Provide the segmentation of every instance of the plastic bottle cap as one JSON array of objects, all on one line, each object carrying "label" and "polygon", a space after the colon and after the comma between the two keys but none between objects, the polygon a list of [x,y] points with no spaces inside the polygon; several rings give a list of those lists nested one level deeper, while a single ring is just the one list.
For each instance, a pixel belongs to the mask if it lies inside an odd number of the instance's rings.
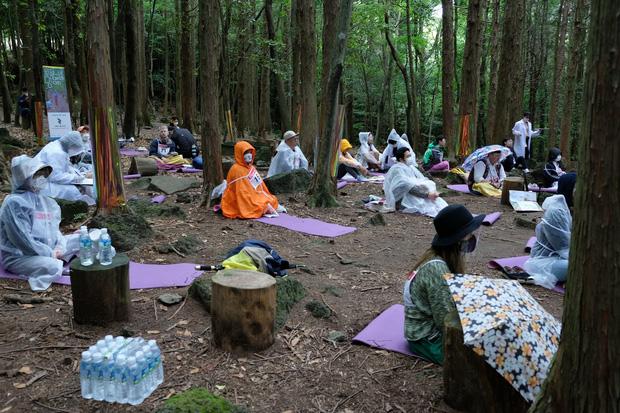
[{"label": "plastic bottle cap", "polygon": [[95,354],[94,352],[93,359],[94,361],[98,362],[102,361],[103,357],[102,353],[96,352]]},{"label": "plastic bottle cap", "polygon": [[156,340],[152,339],[151,338],[148,342],[149,345],[153,346],[155,345],[156,347],[157,343],[156,345]]},{"label": "plastic bottle cap", "polygon": [[137,351],[135,354],[135,358],[137,359],[144,358],[144,353],[141,351]]},{"label": "plastic bottle cap", "polygon": [[92,357],[92,353],[89,351],[86,351],[82,352],[82,358],[85,359],[91,359]]},{"label": "plastic bottle cap", "polygon": [[132,356],[131,356],[127,358],[127,363],[130,367],[131,366],[136,364],[136,358]]},{"label": "plastic bottle cap", "polygon": [[101,234],[104,235],[102,234],[106,234],[108,233],[108,229],[106,228],[101,228]]},{"label": "plastic bottle cap", "polygon": [[111,341],[115,338],[111,335],[106,335],[105,337],[105,341]]}]

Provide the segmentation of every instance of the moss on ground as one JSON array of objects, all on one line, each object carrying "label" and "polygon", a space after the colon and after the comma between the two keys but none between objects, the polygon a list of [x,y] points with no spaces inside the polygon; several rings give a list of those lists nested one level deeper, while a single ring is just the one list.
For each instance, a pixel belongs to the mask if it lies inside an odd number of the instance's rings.
[{"label": "moss on ground", "polygon": [[56,201],[60,207],[61,211],[61,225],[66,225],[82,221],[86,219],[88,215],[88,204],[83,201],[71,201],[59,199],[56,199]]},{"label": "moss on ground", "polygon": [[107,228],[112,240],[112,245],[116,248],[117,252],[123,252],[128,251],[148,241],[153,235],[153,231],[149,223],[141,216],[128,210],[104,216],[100,214],[94,217],[87,226],[98,228]]},{"label": "moss on ground", "polygon": [[186,214],[180,206],[176,205],[153,204],[150,200],[139,199],[129,200],[128,205],[135,213],[144,217],[166,217],[185,218]]},{"label": "moss on ground", "polygon": [[194,388],[176,395],[168,399],[161,408],[157,410],[157,413],[247,413],[248,411],[243,407],[235,405],[224,398],[213,394],[204,388]]},{"label": "moss on ground", "polygon": [[305,308],[316,318],[324,318],[326,319],[330,317],[332,313],[330,309],[324,304],[316,300],[312,300],[306,304]]},{"label": "moss on ground", "polygon": [[183,235],[171,244],[160,245],[157,249],[158,252],[164,254],[176,252],[187,255],[195,253],[200,243],[198,239],[191,235]]}]

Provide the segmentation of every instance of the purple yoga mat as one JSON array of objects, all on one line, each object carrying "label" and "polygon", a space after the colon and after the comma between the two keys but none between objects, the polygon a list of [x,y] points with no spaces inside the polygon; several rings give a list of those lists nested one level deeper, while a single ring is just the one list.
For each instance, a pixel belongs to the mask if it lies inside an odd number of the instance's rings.
[{"label": "purple yoga mat", "polygon": [[337,184],[337,189],[341,189],[348,185],[350,183],[346,181],[338,181]]},{"label": "purple yoga mat", "polygon": [[482,223],[484,225],[490,226],[494,224],[501,216],[501,212],[494,212],[486,215],[485,218]]},{"label": "purple yoga mat", "polygon": [[130,148],[121,148],[119,153],[123,156],[131,157],[138,156],[146,156],[148,155],[148,151],[144,151]]},{"label": "purple yoga mat", "polygon": [[129,175],[124,175],[124,179],[129,179],[127,180],[133,179],[137,179],[141,177],[141,175],[139,174],[133,174]]},{"label": "purple yoga mat", "polygon": [[528,190],[534,192],[542,192],[553,193],[557,193],[557,188],[552,187],[550,188],[542,188],[530,185],[529,187],[528,185]]},{"label": "purple yoga mat", "polygon": [[199,169],[191,167],[183,167],[182,169],[181,167],[181,172],[186,173],[201,173],[204,171],[201,169]]},{"label": "purple yoga mat", "polygon": [[166,198],[166,196],[164,195],[156,195],[158,196],[154,196],[151,200],[152,203],[160,204],[164,202]]},{"label": "purple yoga mat", "polygon": [[[519,256],[515,257],[502,258],[493,260],[488,263],[488,267],[494,269],[500,270],[504,267],[516,267],[524,271],[524,265],[527,260],[530,256]],[[562,284],[558,284],[551,290],[559,293],[563,294],[566,292]]]},{"label": "purple yoga mat", "polygon": [[265,224],[279,226],[294,231],[307,234],[328,237],[336,237],[354,232],[358,228],[338,225],[325,222],[316,219],[296,217],[288,214],[280,214],[278,217],[272,218],[263,217],[256,220]]},{"label": "purple yoga mat", "polygon": [[358,334],[352,340],[353,343],[360,343],[365,344],[371,347],[392,351],[411,356],[420,357],[409,350],[408,343],[404,337],[404,306],[401,304],[394,304],[382,312],[378,317],[373,320]]},{"label": "purple yoga mat", "polygon": [[157,166],[158,170],[167,171],[177,171],[182,169],[184,165],[171,164],[167,164],[163,162],[157,161]]},{"label": "purple yoga mat", "polygon": [[468,187],[468,185],[464,184],[454,184],[450,185],[447,185],[447,188],[458,192],[466,193],[470,194],[471,193]]},{"label": "purple yoga mat", "polygon": [[535,236],[531,237],[530,237],[526,244],[525,249],[524,249],[526,253],[529,253],[535,244],[537,239],[536,238]]},{"label": "purple yoga mat", "polygon": [[[180,264],[166,264],[162,265],[154,264],[145,264],[130,262],[129,275],[130,273],[130,289],[144,289],[174,287],[180,287],[190,285],[193,280],[203,273],[195,269],[195,264],[184,263]],[[27,277],[21,277],[6,271],[0,266],[0,278],[28,280]],[[70,277],[63,274],[55,283],[59,284],[70,285]]]}]

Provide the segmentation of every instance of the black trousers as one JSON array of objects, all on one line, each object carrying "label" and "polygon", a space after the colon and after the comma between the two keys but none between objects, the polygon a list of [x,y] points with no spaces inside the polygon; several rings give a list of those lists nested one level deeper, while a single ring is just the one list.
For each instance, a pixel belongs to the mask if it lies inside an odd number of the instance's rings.
[{"label": "black trousers", "polygon": [[348,173],[352,176],[357,179],[359,175],[360,175],[358,170],[354,168],[341,163],[341,164],[338,165],[337,175],[337,179],[341,179],[343,177]]}]

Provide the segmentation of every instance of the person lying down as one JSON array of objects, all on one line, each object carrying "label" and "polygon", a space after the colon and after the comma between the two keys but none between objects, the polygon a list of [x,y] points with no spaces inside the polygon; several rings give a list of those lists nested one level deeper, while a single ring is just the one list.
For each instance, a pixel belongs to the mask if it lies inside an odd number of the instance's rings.
[{"label": "person lying down", "polygon": [[448,205],[446,201],[439,197],[437,192],[435,183],[431,180],[427,179],[416,167],[410,150],[406,147],[401,147],[395,151],[396,162],[390,169],[386,175],[383,187],[386,201],[385,206],[390,209],[410,213],[417,213],[429,216],[434,217],[444,208]]}]

